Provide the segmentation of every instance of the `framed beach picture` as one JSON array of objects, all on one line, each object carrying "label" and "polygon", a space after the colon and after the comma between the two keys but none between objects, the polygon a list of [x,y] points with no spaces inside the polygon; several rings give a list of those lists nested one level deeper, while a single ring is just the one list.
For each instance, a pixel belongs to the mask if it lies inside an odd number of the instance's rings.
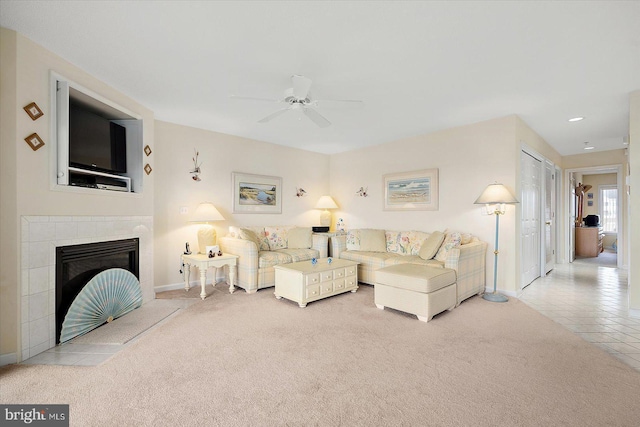
[{"label": "framed beach picture", "polygon": [[276,177],[233,172],[232,175],[233,213],[273,213],[280,214],[282,211],[282,178]]},{"label": "framed beach picture", "polygon": [[401,173],[389,174],[383,176],[384,205],[384,210],[438,210],[438,168]]}]

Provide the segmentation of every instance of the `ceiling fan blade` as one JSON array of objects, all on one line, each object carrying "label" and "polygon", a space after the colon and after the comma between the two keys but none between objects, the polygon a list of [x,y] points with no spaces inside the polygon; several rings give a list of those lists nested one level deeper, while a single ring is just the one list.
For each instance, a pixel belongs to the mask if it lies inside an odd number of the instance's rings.
[{"label": "ceiling fan blade", "polygon": [[317,125],[322,128],[324,128],[329,126],[332,124],[327,119],[315,110],[310,108],[303,108],[303,111],[306,116],[310,119]]},{"label": "ceiling fan blade", "polygon": [[293,91],[293,96],[297,99],[305,99],[307,98],[312,81],[304,76],[298,75],[292,75]]},{"label": "ceiling fan blade", "polygon": [[232,99],[245,100],[259,101],[266,102],[281,102],[281,100],[275,99],[262,98],[252,97],[240,96],[234,95],[230,95],[231,100]]},{"label": "ceiling fan blade", "polygon": [[329,107],[349,108],[358,109],[364,107],[364,102],[360,100],[314,100],[310,103],[314,105],[319,105],[323,107]]},{"label": "ceiling fan blade", "polygon": [[258,123],[266,123],[279,116],[290,110],[290,106],[286,108],[282,109],[275,112],[269,115],[258,121]]}]

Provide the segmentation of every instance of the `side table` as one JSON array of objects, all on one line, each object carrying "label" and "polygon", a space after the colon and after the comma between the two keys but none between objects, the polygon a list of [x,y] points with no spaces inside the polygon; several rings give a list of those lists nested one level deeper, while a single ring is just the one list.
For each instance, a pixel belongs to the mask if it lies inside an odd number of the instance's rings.
[{"label": "side table", "polygon": [[235,289],[234,285],[235,279],[237,260],[238,256],[229,254],[225,254],[211,258],[210,258],[205,254],[196,254],[186,255],[181,255],[184,266],[185,264],[184,270],[185,289],[187,292],[190,288],[189,278],[190,276],[190,267],[194,266],[199,270],[200,274],[201,291],[200,296],[203,301],[206,297],[205,287],[206,281],[206,272],[209,267],[213,267],[217,268],[224,267],[225,265],[229,267],[229,292],[233,293]]}]

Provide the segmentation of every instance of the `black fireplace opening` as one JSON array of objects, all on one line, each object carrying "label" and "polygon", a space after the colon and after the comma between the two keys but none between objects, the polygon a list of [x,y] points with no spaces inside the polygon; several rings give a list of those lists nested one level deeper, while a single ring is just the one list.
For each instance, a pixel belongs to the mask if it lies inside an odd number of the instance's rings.
[{"label": "black fireplace opening", "polygon": [[89,281],[102,271],[113,268],[120,268],[130,271],[139,279],[139,238],[59,247],[56,248],[56,344],[60,343],[60,336],[63,322],[68,311],[75,298]]}]

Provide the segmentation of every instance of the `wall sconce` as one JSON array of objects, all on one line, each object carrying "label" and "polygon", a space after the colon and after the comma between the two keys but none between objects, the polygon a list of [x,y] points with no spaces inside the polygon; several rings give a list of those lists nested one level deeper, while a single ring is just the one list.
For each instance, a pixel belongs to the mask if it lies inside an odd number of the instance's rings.
[{"label": "wall sconce", "polygon": [[192,179],[198,182],[202,180],[199,176],[200,172],[201,174],[201,168],[200,170],[201,163],[198,163],[198,160],[199,152],[194,149],[195,155],[192,159],[194,163],[194,169],[188,173],[192,174]]},{"label": "wall sconce", "polygon": [[367,197],[368,195],[368,187],[360,187],[360,188],[357,192],[356,190],[356,195],[360,196],[361,197]]}]

